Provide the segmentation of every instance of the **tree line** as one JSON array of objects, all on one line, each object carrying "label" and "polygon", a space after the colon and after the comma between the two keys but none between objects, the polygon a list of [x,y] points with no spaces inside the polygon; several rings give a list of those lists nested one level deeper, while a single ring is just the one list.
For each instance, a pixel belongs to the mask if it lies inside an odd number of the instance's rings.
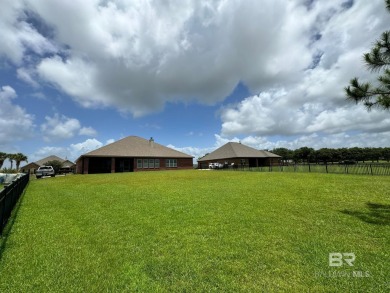
[{"label": "tree line", "polygon": [[28,162],[28,157],[25,155],[21,153],[12,154],[8,154],[3,152],[0,152],[0,168],[1,170],[4,163],[7,159],[10,161],[10,169],[13,170],[13,165],[15,161],[16,170],[18,171],[20,167],[21,162]]},{"label": "tree line", "polygon": [[378,162],[381,160],[390,161],[390,148],[361,148],[357,147],[349,148],[322,148],[317,150],[307,147],[302,147],[296,150],[292,150],[285,148],[274,148],[271,152],[280,156],[281,156],[283,161],[290,161],[296,163],[333,163],[333,162],[350,164],[361,162],[371,161],[372,162]]}]

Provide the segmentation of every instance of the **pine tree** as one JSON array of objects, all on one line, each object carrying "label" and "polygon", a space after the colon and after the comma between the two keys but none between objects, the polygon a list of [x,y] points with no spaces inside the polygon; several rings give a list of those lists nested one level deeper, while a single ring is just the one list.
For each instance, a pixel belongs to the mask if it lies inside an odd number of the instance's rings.
[{"label": "pine tree", "polygon": [[[390,31],[385,31],[382,35],[380,40],[377,41],[369,53],[365,53],[363,56],[368,69],[373,72],[381,72],[378,78],[378,83],[374,85],[368,82],[359,82],[358,78],[354,78],[350,81],[350,85],[345,88],[345,92],[348,100],[351,100],[357,103],[363,103],[369,111],[372,107],[376,107],[389,110],[390,108],[390,69],[387,68],[390,66]],[[387,9],[390,13],[390,0],[385,0]]]}]

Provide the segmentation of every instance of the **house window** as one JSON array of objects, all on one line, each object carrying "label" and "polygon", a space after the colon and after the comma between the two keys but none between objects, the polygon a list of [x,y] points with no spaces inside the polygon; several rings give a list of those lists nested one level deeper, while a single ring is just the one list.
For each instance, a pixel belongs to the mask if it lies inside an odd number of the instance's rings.
[{"label": "house window", "polygon": [[172,168],[177,167],[177,159],[167,159],[166,162],[166,167]]},{"label": "house window", "polygon": [[144,169],[148,168],[151,169],[156,168],[160,168],[160,159],[153,159],[139,158],[141,159],[137,159],[137,168],[140,169],[144,168]]}]

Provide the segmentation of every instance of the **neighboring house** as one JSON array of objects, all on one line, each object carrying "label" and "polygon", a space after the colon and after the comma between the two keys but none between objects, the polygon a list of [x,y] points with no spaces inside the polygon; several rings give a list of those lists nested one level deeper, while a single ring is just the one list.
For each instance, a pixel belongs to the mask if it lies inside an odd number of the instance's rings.
[{"label": "neighboring house", "polygon": [[267,151],[259,150],[253,148],[236,142],[229,142],[198,160],[198,169],[205,169],[209,168],[209,163],[218,163],[224,165],[240,167],[242,166],[249,167],[256,167],[263,166],[278,165],[281,157],[277,155]]},{"label": "neighboring house", "polygon": [[60,173],[75,173],[76,168],[76,164],[66,159],[62,163],[62,167],[60,169]]},{"label": "neighboring house", "polygon": [[76,161],[77,168],[77,173],[82,174],[105,173],[143,171],[164,170],[187,169],[193,169],[193,157],[187,154],[177,151],[154,142],[153,137],[149,140],[135,136],[130,136],[122,139],[80,156]]},{"label": "neighboring house", "polygon": [[25,173],[27,173],[34,174],[36,170],[41,166],[34,162],[32,162],[20,168],[20,172]]},{"label": "neighboring house", "polygon": [[62,167],[59,172],[67,173],[74,172],[75,168],[75,164],[72,162],[66,159],[65,160],[57,156],[53,155],[44,158],[35,162],[32,162],[20,168],[21,172],[26,173],[34,174],[37,169],[41,166],[44,166],[47,162],[55,160],[59,161],[62,163]]}]

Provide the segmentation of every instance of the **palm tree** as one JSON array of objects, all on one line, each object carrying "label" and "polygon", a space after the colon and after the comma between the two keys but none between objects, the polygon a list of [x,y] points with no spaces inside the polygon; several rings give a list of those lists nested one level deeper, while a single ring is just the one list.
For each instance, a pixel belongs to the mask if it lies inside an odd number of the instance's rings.
[{"label": "palm tree", "polygon": [[21,153],[18,153],[14,155],[13,159],[15,160],[16,164],[16,170],[19,171],[20,163],[23,161],[27,162],[27,156]]},{"label": "palm tree", "polygon": [[15,154],[7,154],[7,158],[9,159],[10,163],[11,166],[10,167],[11,172],[13,168],[13,162],[15,159]]},{"label": "palm tree", "polygon": [[2,167],[4,162],[7,158],[7,154],[2,152],[0,152],[0,170]]}]

